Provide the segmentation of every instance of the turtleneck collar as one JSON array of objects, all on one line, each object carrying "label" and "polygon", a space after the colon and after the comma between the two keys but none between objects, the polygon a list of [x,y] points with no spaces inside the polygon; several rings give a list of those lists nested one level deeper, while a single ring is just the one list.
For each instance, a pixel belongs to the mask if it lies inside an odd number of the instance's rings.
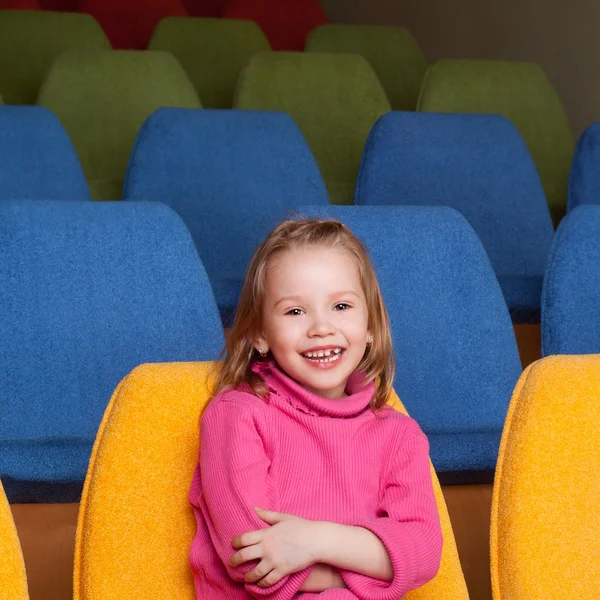
[{"label": "turtleneck collar", "polygon": [[375,390],[374,381],[364,385],[363,376],[360,372],[353,373],[348,380],[346,387],[347,397],[336,399],[325,398],[307,390],[281,370],[275,362],[276,361],[257,361],[252,364],[252,370],[264,378],[271,392],[282,398],[299,411],[316,416],[324,416],[338,418],[347,418],[356,416],[365,411],[373,397]]}]

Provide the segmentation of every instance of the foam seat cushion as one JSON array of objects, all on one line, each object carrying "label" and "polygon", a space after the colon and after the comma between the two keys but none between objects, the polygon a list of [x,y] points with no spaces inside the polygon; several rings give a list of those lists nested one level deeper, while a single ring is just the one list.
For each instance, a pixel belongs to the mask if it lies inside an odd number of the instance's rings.
[{"label": "foam seat cushion", "polygon": [[84,200],[91,198],[81,165],[69,138],[57,117],[50,111],[41,107],[17,106],[5,106],[0,108],[0,159],[2,166],[0,173],[0,199]]},{"label": "foam seat cushion", "polygon": [[[196,530],[193,512],[187,498],[199,450],[198,427],[200,415],[211,395],[211,363],[142,365],[129,374],[117,387],[102,422],[92,456],[80,508],[75,555],[74,600],[103,600],[171,598],[195,600],[195,593],[187,554]],[[468,596],[442,491],[432,469],[432,478],[441,520],[444,542],[440,569],[436,577],[424,586],[407,594],[406,600],[466,600]],[[404,413],[404,408],[394,395],[389,402]]]},{"label": "foam seat cushion", "polygon": [[225,327],[232,325],[247,266],[255,249],[273,227],[304,203],[328,205],[327,193],[314,158],[297,126],[289,116],[279,112],[223,110],[162,109],[153,114],[146,122],[139,133],[129,164],[124,190],[124,200],[153,200],[163,202],[174,208],[187,225],[208,273]]},{"label": "foam seat cushion", "polygon": [[525,144],[515,127],[504,117],[493,115],[472,115],[393,112],[385,115],[375,124],[367,141],[357,182],[355,203],[367,205],[403,205],[448,206],[455,208],[467,219],[479,237],[490,259],[515,323],[539,323],[542,279],[553,236],[552,220],[537,171]]},{"label": "foam seat cushion", "polygon": [[279,110],[291,115],[304,135],[316,159],[327,187],[331,202],[335,204],[352,204],[358,170],[365,142],[372,126],[379,117],[390,110],[389,102],[373,70],[364,58],[357,55],[277,52],[256,54],[252,59],[240,78],[235,104],[235,108],[261,110]]},{"label": "foam seat cushion", "polygon": [[201,106],[194,88],[178,61],[169,53],[154,51],[113,51],[111,52],[65,53],[55,61],[46,79],[40,94],[39,103],[55,112],[70,136],[82,164],[93,198],[101,200],[121,200],[123,182],[129,158],[138,130],[149,115],[159,108],[166,106],[197,108]]},{"label": "foam seat cushion", "polygon": [[304,214],[337,218],[347,225],[368,248],[390,318],[394,350],[397,366],[394,386],[404,404],[429,438],[431,458],[437,472],[475,472],[482,481],[494,469],[505,415],[513,388],[521,372],[521,364],[509,314],[488,258],[477,236],[464,217],[454,209],[442,207],[386,206],[332,207],[325,209],[303,209]]},{"label": "foam seat cushion", "polygon": [[557,221],[565,213],[569,172],[574,150],[574,139],[565,111],[552,85],[540,67],[534,63],[503,61],[465,60],[442,60],[430,66],[424,80],[418,104],[418,110],[429,112],[447,112],[501,114],[509,119],[517,127],[529,149],[539,174],[551,212]]},{"label": "foam seat cushion", "polygon": [[0,563],[0,587],[3,597],[7,600],[28,600],[29,596],[24,562],[16,528],[12,515],[2,484],[0,482],[0,544],[2,548],[2,559]]},{"label": "foam seat cushion", "polygon": [[194,85],[204,107],[209,108],[232,108],[236,86],[241,71],[251,57],[258,52],[270,50],[269,42],[257,24],[249,21],[228,19],[205,19],[186,17],[170,17],[162,20],[157,26],[149,43],[149,49],[171,52],[180,62]]},{"label": "foam seat cushion", "polygon": [[383,87],[393,110],[415,110],[420,89],[427,67],[427,62],[418,43],[407,29],[399,27],[335,24],[325,24],[314,29],[309,33],[306,44],[306,50],[312,52],[332,52],[361,54],[371,64]]},{"label": "foam seat cushion", "polygon": [[45,11],[8,11],[0,11],[0,91],[6,104],[36,104],[41,85],[47,72],[55,59],[62,53],[68,50],[75,49],[82,51],[95,50],[109,50],[111,45],[99,24],[90,15]]},{"label": "foam seat cushion", "polygon": [[600,355],[583,356],[552,356],[531,364],[519,381],[511,401],[502,438],[493,496],[491,530],[491,575],[493,595],[499,600],[539,600],[559,597],[568,600],[599,597],[600,591],[597,558],[600,554],[600,522],[597,517],[598,482],[600,478],[600,437],[597,432],[600,419]]},{"label": "foam seat cushion", "polygon": [[600,207],[593,205],[582,205],[569,213],[561,223],[555,237],[550,253],[545,274],[542,299],[542,355],[567,354],[593,354],[600,353],[600,277],[598,271],[600,260]]},{"label": "foam seat cushion", "polygon": [[99,423],[114,387],[126,373],[140,363],[215,358],[224,345],[222,328],[208,279],[184,223],[170,208],[158,203],[117,203],[26,201],[0,201],[0,246],[4,249],[0,274],[0,327],[3,337],[0,377],[5,415],[0,424],[0,477],[5,483],[8,496],[14,502],[76,501],[80,494],[90,452]]}]

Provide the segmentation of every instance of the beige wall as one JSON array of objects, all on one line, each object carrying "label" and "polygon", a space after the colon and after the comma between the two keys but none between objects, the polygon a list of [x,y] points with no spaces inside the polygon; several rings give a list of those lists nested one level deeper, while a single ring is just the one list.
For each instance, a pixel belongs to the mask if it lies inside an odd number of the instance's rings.
[{"label": "beige wall", "polygon": [[407,26],[417,38],[429,60],[444,58],[491,58],[535,61],[543,67],[562,100],[576,135],[593,122],[600,119],[600,5],[596,0],[574,0],[567,5],[566,0],[420,0],[394,1],[390,0],[321,0],[332,22],[381,24]]}]

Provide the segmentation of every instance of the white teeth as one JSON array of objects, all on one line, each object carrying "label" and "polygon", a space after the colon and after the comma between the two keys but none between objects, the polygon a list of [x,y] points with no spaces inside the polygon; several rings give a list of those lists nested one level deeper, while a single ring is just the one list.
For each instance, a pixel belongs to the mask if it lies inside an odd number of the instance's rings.
[{"label": "white teeth", "polygon": [[329,355],[330,357],[331,351],[332,350],[328,350],[324,351],[324,356],[328,357]]},{"label": "white teeth", "polygon": [[323,351],[309,352],[305,352],[304,356],[316,362],[333,362],[339,359],[341,356],[342,348],[336,348],[334,349],[330,349]]},{"label": "white teeth", "polygon": [[323,357],[324,355],[323,351],[318,351],[317,356],[319,357]]}]

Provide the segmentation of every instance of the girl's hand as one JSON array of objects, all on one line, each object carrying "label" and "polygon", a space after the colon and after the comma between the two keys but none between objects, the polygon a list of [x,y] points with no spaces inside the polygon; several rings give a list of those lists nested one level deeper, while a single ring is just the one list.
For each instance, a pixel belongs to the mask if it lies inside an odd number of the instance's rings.
[{"label": "girl's hand", "polygon": [[232,568],[249,561],[258,560],[258,565],[244,577],[247,583],[255,583],[261,587],[270,587],[287,575],[301,570],[318,561],[319,533],[318,522],[307,520],[291,515],[255,508],[257,515],[271,527],[245,533],[232,540],[232,546],[240,550],[230,558]]}]

